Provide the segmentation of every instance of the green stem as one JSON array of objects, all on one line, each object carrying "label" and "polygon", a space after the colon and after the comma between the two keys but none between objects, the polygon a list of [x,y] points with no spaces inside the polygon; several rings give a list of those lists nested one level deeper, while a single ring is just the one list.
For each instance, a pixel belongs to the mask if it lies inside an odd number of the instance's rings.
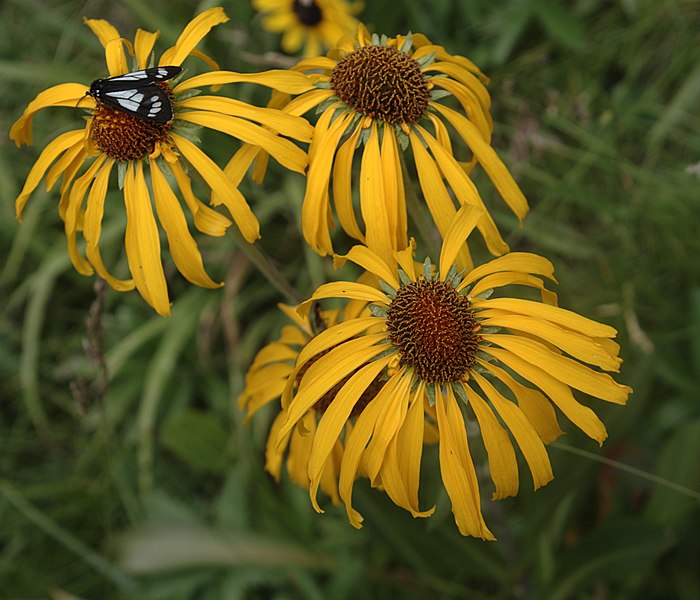
[{"label": "green stem", "polygon": [[412,179],[408,171],[403,153],[400,153],[403,179],[404,183],[407,211],[414,223],[421,239],[426,246],[428,253],[432,259],[438,261],[441,248],[441,244],[439,236],[433,220],[426,207],[419,199],[411,185]]},{"label": "green stem", "polygon": [[301,295],[290,283],[259,246],[255,244],[249,244],[235,226],[231,226],[229,231],[237,245],[248,259],[288,301],[293,304],[298,304],[304,299]]},{"label": "green stem", "polygon": [[700,500],[700,492],[696,491],[664,478],[657,476],[615,460],[609,459],[587,451],[575,448],[559,442],[554,442],[548,445],[579,456],[584,457],[634,475],[692,498],[696,500]]}]

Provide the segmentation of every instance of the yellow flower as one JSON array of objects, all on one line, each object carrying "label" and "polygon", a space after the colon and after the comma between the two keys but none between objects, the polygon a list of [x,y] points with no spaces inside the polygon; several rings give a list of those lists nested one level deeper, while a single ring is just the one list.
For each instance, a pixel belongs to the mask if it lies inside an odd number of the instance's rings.
[{"label": "yellow flower", "polygon": [[264,13],[263,27],[271,32],[283,33],[281,44],[284,52],[295,55],[304,44],[304,56],[315,56],[334,46],[343,35],[351,35],[356,31],[358,22],[353,16],[361,10],[362,2],[348,2],[344,0],[252,0],[255,9]]},{"label": "yellow flower", "polygon": [[[294,323],[283,328],[279,338],[259,351],[246,375],[245,388],[238,400],[240,408],[247,412],[247,421],[263,407],[274,402],[278,411],[280,399],[287,385],[294,386],[296,380],[290,379],[298,354],[318,332],[337,323],[340,315],[338,310],[313,310],[310,318],[308,305],[301,315],[291,307],[280,304],[280,308]],[[313,437],[295,427],[277,444],[277,432],[285,419],[285,413],[277,412],[267,440],[265,469],[279,482],[284,456],[288,453],[286,464],[290,478],[301,487],[308,488],[309,483],[307,468]],[[338,505],[337,484],[338,471],[343,448],[342,441],[335,443],[331,458],[324,467],[320,484],[322,490]],[[334,397],[331,390],[304,417],[304,429],[313,432],[317,421],[327,403]],[[366,310],[367,302],[350,302],[344,309],[343,318],[354,318]]]},{"label": "yellow flower", "polygon": [[[9,133],[18,146],[32,143],[32,121],[35,114],[46,107],[88,105],[91,113],[85,127],[61,134],[47,145],[31,170],[15,205],[19,220],[26,202],[45,174],[48,190],[62,177],[59,215],[64,222],[70,257],[77,271],[88,276],[95,271],[114,288],[123,292],[135,288],[160,315],[169,315],[170,305],[162,263],[158,229],[152,208],[152,200],[169,244],[170,253],[178,270],[193,284],[211,288],[221,286],[206,274],[198,247],[189,230],[181,204],[167,178],[171,174],[198,230],[211,236],[222,236],[232,221],[207,206],[194,195],[188,169],[196,170],[212,191],[212,204],[224,204],[246,240],[252,243],[259,237],[259,223],[237,187],[247,166],[232,162],[222,171],[192,140],[192,127],[208,127],[248,143],[261,146],[287,168],[303,173],[308,161],[305,153],[278,133],[304,142],[310,139],[311,128],[304,120],[276,110],[257,108],[233,99],[197,94],[194,88],[247,81],[298,94],[309,87],[304,75],[280,71],[246,74],[218,70],[218,65],[195,47],[212,27],[229,20],[221,7],[202,12],[187,25],[173,47],[167,49],[154,64],[161,66],[179,66],[189,56],[197,56],[214,70],[177,83],[171,88],[169,82],[160,84],[172,103],[174,119],[163,124],[114,109],[86,94],[90,88],[80,83],[64,83],[43,91],[30,103]],[[84,20],[103,45],[110,77],[147,67],[158,34],[138,29],[132,46],[108,21],[89,19]],[[132,279],[118,279],[105,267],[99,247],[105,200],[111,176],[123,190],[127,221],[125,237],[126,256]],[[79,251],[76,238],[81,229],[86,242],[85,257]],[[125,46],[133,58],[134,69],[129,69]],[[151,191],[147,185],[146,167],[150,173]]]},{"label": "yellow flower", "polygon": [[[465,419],[475,418],[486,451],[495,500],[516,494],[520,483],[512,436],[527,462],[536,490],[553,478],[545,444],[561,435],[554,406],[590,437],[602,444],[607,430],[593,411],[574,398],[573,390],[616,404],[625,404],[631,389],[614,381],[605,371],[619,372],[620,361],[615,329],[556,306],[556,296],[545,288],[543,278],[554,279],[550,261],[530,253],[510,253],[470,270],[458,262],[459,250],[482,216],[472,207],[462,207],[446,234],[437,268],[427,260],[417,272],[410,247],[394,256],[400,268],[393,268],[365,246],[355,246],[345,257],[382,280],[381,290],[358,282],[339,281],[322,285],[300,308],[327,298],[343,298],[370,303],[371,316],[349,317],[319,333],[301,351],[287,382],[299,380],[295,394],[287,383],[282,398],[285,416],[276,431],[279,441],[298,428],[309,437],[308,486],[314,506],[319,482],[344,429],[343,451],[338,470],[339,497],[344,502],[350,522],[358,528],[363,518],[352,506],[353,483],[360,467],[374,486],[381,486],[394,502],[419,517],[432,512],[419,508],[418,493],[425,424],[433,422],[438,430],[440,471],[460,533],[493,540],[482,515],[477,477],[470,451]],[[493,292],[510,285],[524,285],[540,290],[542,301],[519,299]],[[331,389],[333,396],[312,430],[308,428],[310,412]],[[372,386],[376,391],[378,375],[381,388],[354,419],[358,400]],[[472,448],[477,435],[470,433]]]},{"label": "yellow flower", "polygon": [[[322,255],[334,253],[329,230],[334,221],[331,206],[331,191],[337,220],[345,232],[388,260],[393,260],[393,250],[404,250],[407,244],[407,213],[404,191],[403,155],[411,156],[425,202],[443,239],[460,205],[485,206],[469,173],[475,164],[481,165],[510,209],[522,220],[528,209],[527,200],[491,146],[492,120],[489,112],[490,98],[484,84],[487,80],[472,62],[461,56],[453,56],[420,34],[391,38],[372,36],[361,26],[355,45],[346,39],[328,56],[302,60],[293,70],[307,72],[315,81],[315,88],[295,98],[274,92],[270,105],[295,114],[320,111],[309,152],[310,162],[302,215],[303,235],[308,244]],[[484,212],[477,226],[491,254],[500,255],[509,251],[488,212]],[[461,162],[454,157],[452,139],[468,146],[472,156],[469,162]],[[353,178],[355,156],[363,145],[358,179]],[[461,263],[470,267],[471,260],[467,247],[460,251]],[[259,181],[264,173],[264,156],[263,152],[254,177]],[[358,187],[359,191],[359,216],[353,193]]]}]

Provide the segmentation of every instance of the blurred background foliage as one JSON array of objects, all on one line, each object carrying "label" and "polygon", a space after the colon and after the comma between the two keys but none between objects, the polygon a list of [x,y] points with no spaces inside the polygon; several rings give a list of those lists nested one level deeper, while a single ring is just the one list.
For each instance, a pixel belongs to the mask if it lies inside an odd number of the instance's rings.
[{"label": "blurred background foliage", "polygon": [[[137,26],[161,32],[160,49],[173,42],[190,17],[215,3],[154,0],[5,0],[0,6],[0,305],[0,598],[132,598],[136,599],[293,598],[666,598],[700,598],[700,4],[695,0],[506,0],[369,1],[361,17],[371,30],[390,35],[419,30],[454,53],[471,57],[491,78],[496,147],[529,198],[532,209],[521,230],[496,200],[491,205],[512,249],[541,252],[556,264],[561,305],[616,326],[625,361],[620,379],[636,390],[627,407],[595,405],[611,433],[602,449],[567,426],[568,435],[550,448],[556,479],[534,494],[526,476],[520,496],[496,503],[484,499],[486,517],[500,541],[489,543],[459,537],[444,496],[431,520],[414,520],[377,492],[358,485],[358,506],[367,519],[359,532],[348,525],[343,510],[331,506],[316,516],[305,492],[284,480],[277,486],[263,470],[263,450],[271,413],[260,414],[246,427],[235,402],[254,352],[278,334],[283,320],[275,304],[282,300],[237,250],[230,237],[200,240],[209,272],[227,283],[216,292],[192,288],[173,272],[168,275],[175,307],[171,319],[158,318],[138,295],[104,290],[71,268],[54,192],[36,191],[20,226],[14,218],[14,200],[41,148],[58,133],[76,126],[81,111],[57,109],[36,118],[35,147],[16,149],[5,133],[30,99],[47,86],[66,81],[90,82],[106,73],[102,50],[81,17],[106,18],[130,39]],[[274,169],[262,187],[244,182],[244,191],[262,224],[262,245],[304,295],[332,274],[331,266],[303,246],[298,231],[304,177]],[[231,21],[208,36],[205,47],[226,68],[249,72],[292,65],[246,0],[223,3]],[[112,192],[104,242],[119,257],[123,224],[120,195]],[[206,150],[222,162],[235,148],[207,133]],[[247,101],[266,102],[266,93],[241,85],[228,91]],[[494,195],[476,173],[488,201]]]}]

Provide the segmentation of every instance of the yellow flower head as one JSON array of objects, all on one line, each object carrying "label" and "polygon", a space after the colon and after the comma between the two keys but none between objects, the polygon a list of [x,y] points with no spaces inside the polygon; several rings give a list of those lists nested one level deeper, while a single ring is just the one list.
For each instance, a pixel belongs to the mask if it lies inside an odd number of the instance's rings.
[{"label": "yellow flower head", "polygon": [[[293,114],[303,114],[314,109],[321,114],[316,124],[309,152],[310,162],[302,215],[303,235],[308,244],[322,255],[334,253],[329,230],[334,222],[331,199],[337,221],[345,231],[390,262],[394,250],[403,250],[407,244],[407,220],[404,190],[404,155],[413,163],[425,202],[443,239],[460,205],[485,206],[469,173],[475,164],[481,165],[508,206],[522,220],[528,209],[526,199],[491,146],[492,120],[489,112],[490,98],[484,84],[487,80],[475,65],[464,57],[451,55],[443,47],[432,44],[422,33],[392,38],[370,36],[362,26],[355,42],[345,39],[328,56],[302,60],[294,69],[308,74],[315,79],[315,88],[292,100],[283,94],[273,94],[270,106],[283,107]],[[477,227],[491,253],[501,255],[509,250],[488,213],[484,211]],[[472,156],[468,162],[460,162],[453,151],[453,140],[468,147]],[[465,267],[472,264],[467,247],[459,254]],[[264,171],[264,159],[256,168],[256,179],[260,179]],[[360,155],[358,171],[353,169],[355,155]],[[353,191],[359,190],[359,215]]]},{"label": "yellow flower head", "polygon": [[[553,478],[545,444],[560,436],[555,407],[590,437],[602,444],[606,430],[594,412],[574,398],[574,390],[612,403],[625,404],[631,389],[614,381],[605,371],[620,371],[615,329],[556,306],[556,296],[545,289],[543,278],[553,279],[553,267],[546,259],[529,253],[510,253],[473,269],[464,269],[457,254],[482,216],[477,209],[462,207],[445,236],[438,266],[427,263],[416,271],[411,248],[395,254],[399,268],[393,268],[365,246],[356,246],[344,257],[380,278],[381,290],[363,283],[342,281],[322,285],[301,308],[327,298],[343,298],[370,303],[371,316],[345,317],[310,340],[300,352],[282,395],[283,419],[275,431],[278,443],[297,428],[309,438],[307,473],[313,503],[321,478],[341,436],[344,450],[338,466],[338,493],[354,526],[359,527],[363,518],[352,506],[353,485],[360,467],[374,486],[381,486],[394,502],[418,517],[431,513],[418,505],[421,455],[429,423],[437,428],[441,474],[460,533],[493,540],[482,515],[477,477],[470,451],[465,419],[475,419],[487,454],[495,499],[517,494],[519,475],[511,434],[524,456],[537,489]],[[501,287],[520,284],[540,290],[542,301],[518,299],[496,293]],[[321,413],[317,403],[331,392]],[[317,421],[311,428],[309,414],[315,409]]]},{"label": "yellow flower head", "polygon": [[281,42],[282,48],[287,54],[295,54],[304,46],[304,57],[315,56],[332,47],[345,35],[351,35],[356,31],[358,22],[354,17],[362,7],[362,3],[343,0],[253,0],[254,8],[264,13],[263,27],[272,32],[283,34]]},{"label": "yellow flower head", "polygon": [[[215,62],[195,48],[212,27],[229,20],[222,8],[213,8],[198,15],[185,28],[175,44],[154,61],[157,66],[180,66],[188,56],[197,56],[213,70],[176,83],[172,81],[159,83],[172,106],[174,118],[164,123],[150,120],[111,107],[87,94],[89,87],[79,83],[59,84],[38,94],[10,130],[10,137],[19,145],[32,143],[32,119],[38,111],[51,106],[87,106],[91,112],[85,127],[63,133],[48,144],[32,168],[15,205],[20,220],[24,205],[45,174],[48,190],[62,177],[59,213],[64,223],[71,260],[78,271],[88,276],[95,271],[120,292],[135,288],[159,314],[169,315],[170,305],[162,263],[158,228],[152,208],[152,198],[175,265],[188,281],[207,288],[220,286],[205,273],[199,249],[188,228],[181,204],[167,177],[172,176],[199,232],[214,236],[222,236],[232,221],[210,208],[194,195],[188,168],[196,170],[212,191],[212,204],[224,204],[246,240],[252,242],[259,237],[259,224],[237,186],[246,168],[232,162],[223,171],[192,141],[192,127],[208,127],[248,143],[258,144],[288,168],[303,173],[308,160],[304,152],[280,134],[308,142],[312,128],[304,120],[273,109],[259,109],[236,100],[208,95],[196,95],[198,87],[248,81],[292,93],[301,93],[310,86],[302,74],[274,71],[248,75],[219,70]],[[99,247],[104,206],[110,179],[118,179],[124,195],[127,221],[125,237],[126,255],[132,278],[122,280],[112,275],[104,264]],[[110,78],[147,67],[159,33],[137,30],[133,45],[105,20],[84,20],[103,44]],[[86,241],[85,256],[80,255],[76,238],[81,230]],[[129,69],[125,47],[131,56],[135,68]],[[146,171],[150,172],[150,191]]]}]

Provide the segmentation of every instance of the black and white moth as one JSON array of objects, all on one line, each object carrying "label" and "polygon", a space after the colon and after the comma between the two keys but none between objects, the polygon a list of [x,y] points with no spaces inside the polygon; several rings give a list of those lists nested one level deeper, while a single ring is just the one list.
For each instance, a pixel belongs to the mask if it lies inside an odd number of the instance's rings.
[{"label": "black and white moth", "polygon": [[172,105],[169,98],[165,91],[157,84],[177,76],[183,69],[178,66],[158,66],[128,73],[113,77],[93,81],[87,94],[99,101],[112,108],[123,111],[143,119],[163,123],[170,121],[173,117]]}]

